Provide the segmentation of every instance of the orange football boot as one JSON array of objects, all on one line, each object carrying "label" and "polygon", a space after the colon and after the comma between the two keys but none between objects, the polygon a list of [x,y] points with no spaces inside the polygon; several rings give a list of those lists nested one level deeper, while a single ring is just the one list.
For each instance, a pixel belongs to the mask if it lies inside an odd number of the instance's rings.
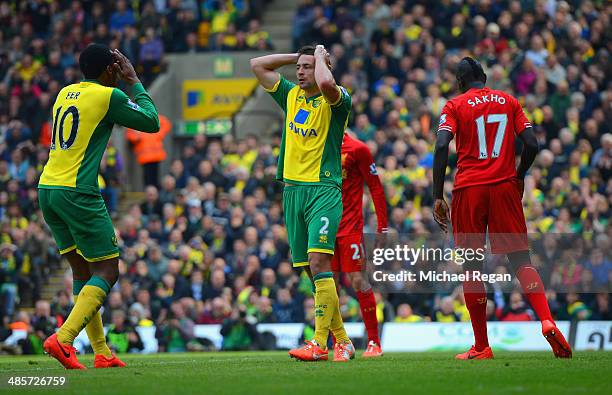
[{"label": "orange football boot", "polygon": [[549,343],[556,358],[572,358],[572,352],[571,348],[564,337],[560,330],[556,326],[554,322],[549,320],[542,321],[542,333],[543,335]]},{"label": "orange football boot", "polygon": [[94,368],[107,368],[120,367],[118,368],[126,367],[126,364],[122,361],[114,354],[109,358],[101,354],[96,354],[94,361]]},{"label": "orange football boot", "polygon": [[328,360],[328,349],[322,349],[316,342],[311,340],[312,341],[307,341],[300,347],[290,350],[289,353],[290,357],[303,361],[323,361]]},{"label": "orange football boot", "polygon": [[349,342],[335,343],[334,348],[334,357],[333,362],[346,362],[354,358],[355,354],[355,349],[351,341],[347,341]]},{"label": "orange football boot", "polygon": [[456,355],[454,359],[461,360],[486,359],[493,359],[494,357],[491,348],[489,347],[484,348],[482,351],[476,351],[475,346],[472,346],[469,351]]},{"label": "orange football boot", "polygon": [[380,345],[376,344],[373,340],[369,342],[365,352],[362,355],[363,358],[374,358],[383,356],[383,352]]},{"label": "orange football boot", "polygon": [[76,350],[73,346],[67,345],[60,343],[57,338],[57,334],[53,334],[45,340],[43,347],[44,351],[49,355],[57,360],[67,369],[86,369],[86,367],[79,362],[76,356]]}]

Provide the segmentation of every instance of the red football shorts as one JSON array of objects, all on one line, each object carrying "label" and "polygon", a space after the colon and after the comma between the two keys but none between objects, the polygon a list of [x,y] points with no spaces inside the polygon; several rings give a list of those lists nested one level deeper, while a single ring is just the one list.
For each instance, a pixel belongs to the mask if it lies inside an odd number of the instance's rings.
[{"label": "red football shorts", "polygon": [[497,184],[472,186],[453,191],[451,207],[451,219],[455,241],[458,247],[475,249],[481,248],[485,245],[487,229],[492,253],[499,254],[528,250],[527,230],[517,180],[512,179]]},{"label": "red football shorts", "polygon": [[345,273],[362,271],[365,260],[365,251],[363,243],[363,234],[355,234],[357,235],[339,236],[336,237],[336,242],[334,251],[334,255],[332,259],[332,271]]}]

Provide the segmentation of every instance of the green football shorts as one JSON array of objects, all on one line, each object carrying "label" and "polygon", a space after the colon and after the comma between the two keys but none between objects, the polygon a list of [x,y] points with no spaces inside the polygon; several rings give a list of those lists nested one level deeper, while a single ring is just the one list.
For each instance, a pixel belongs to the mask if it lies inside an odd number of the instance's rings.
[{"label": "green football shorts", "polygon": [[61,254],[65,254],[76,249],[77,253],[89,262],[96,262],[120,256],[113,225],[102,197],[61,189],[40,189],[39,191],[39,203],[45,220],[51,230]]},{"label": "green football shorts", "polygon": [[343,210],[341,190],[332,186],[312,185],[289,185],[284,187],[283,198],[283,204],[290,248],[294,267],[308,266],[308,252],[321,252],[333,255],[336,237]]}]

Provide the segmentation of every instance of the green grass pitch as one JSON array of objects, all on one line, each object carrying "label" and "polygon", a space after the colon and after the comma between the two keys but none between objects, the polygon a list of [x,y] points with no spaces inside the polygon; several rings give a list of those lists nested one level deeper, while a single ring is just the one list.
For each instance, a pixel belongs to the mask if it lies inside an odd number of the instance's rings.
[{"label": "green grass pitch", "polygon": [[[199,353],[143,355],[122,355],[129,367],[122,369],[107,369],[80,371],[66,371],[54,360],[43,356],[0,357],[0,393],[28,394],[32,393],[153,395],[164,394],[310,394],[372,394],[381,395],[390,393],[413,394],[516,394],[520,393],[541,394],[609,394],[612,387],[612,352],[577,352],[572,360],[557,360],[549,353],[496,352],[496,360],[480,361],[454,361],[453,354],[444,352],[424,353],[389,353],[377,360],[356,359],[347,363],[320,362],[310,363],[291,360],[285,352],[249,352],[245,353]],[[43,390],[31,387],[9,387],[6,382],[10,376],[65,376],[69,383],[61,389],[47,388]],[[79,359],[90,368],[93,363],[91,355]]]}]

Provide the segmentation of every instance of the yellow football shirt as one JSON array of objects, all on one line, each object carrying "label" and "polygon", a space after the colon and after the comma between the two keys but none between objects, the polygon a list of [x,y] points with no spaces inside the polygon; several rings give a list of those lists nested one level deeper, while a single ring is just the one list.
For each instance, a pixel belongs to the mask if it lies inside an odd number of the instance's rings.
[{"label": "yellow football shirt", "polygon": [[93,80],[85,80],[79,83],[66,86],[59,93],[52,112],[52,134],[49,159],[43,170],[39,183],[39,188],[48,189],[65,189],[90,194],[99,195],[98,173],[101,160],[111,134],[114,123],[145,132],[155,132],[159,130],[159,121],[157,111],[149,95],[140,83],[134,84],[131,89],[136,103],[132,102],[126,94],[119,89],[103,86]]},{"label": "yellow football shirt", "polygon": [[346,89],[340,87],[341,95],[337,103],[330,103],[320,94],[307,98],[303,89],[282,77],[271,90],[267,90],[286,113],[278,163],[277,179],[293,184],[304,185],[331,185],[341,188],[342,183],[341,148],[344,131],[347,125],[352,103],[351,98]]}]

